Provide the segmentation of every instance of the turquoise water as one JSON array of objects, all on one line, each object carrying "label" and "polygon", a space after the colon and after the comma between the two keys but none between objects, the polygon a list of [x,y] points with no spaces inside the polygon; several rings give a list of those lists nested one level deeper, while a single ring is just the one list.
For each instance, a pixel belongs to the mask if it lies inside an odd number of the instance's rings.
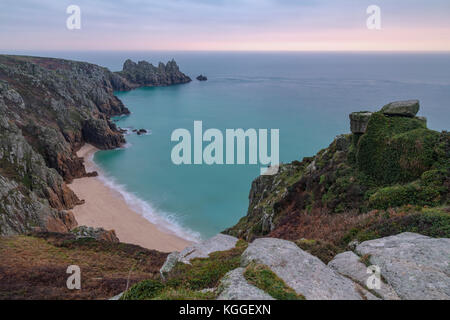
[{"label": "turquoise water", "polygon": [[422,114],[428,116],[431,128],[444,129],[448,125],[450,117],[448,112],[450,97],[449,56],[443,56],[401,56],[291,55],[262,55],[253,56],[230,54],[187,56],[186,63],[178,58],[180,66],[193,78],[203,72],[210,79],[206,82],[194,81],[190,84],[159,88],[145,88],[116,94],[133,113],[116,123],[123,128],[144,128],[152,130],[150,135],[140,136],[133,134],[126,137],[129,145],[126,149],[100,152],[96,154],[95,160],[109,176],[113,177],[129,191],[153,206],[152,212],[162,215],[168,215],[186,229],[197,232],[203,237],[210,236],[237,222],[246,212],[251,181],[259,175],[259,165],[190,165],[175,166],[171,161],[171,149],[176,144],[170,141],[171,132],[178,128],[185,128],[193,132],[193,120],[202,120],[204,129],[215,128],[224,131],[228,128],[280,128],[280,160],[286,162],[315,154],[320,149],[327,146],[337,134],[349,132],[348,113],[362,109],[375,110],[387,102],[400,99],[419,98],[422,102]]},{"label": "turquoise water", "polygon": [[121,118],[117,123],[122,128],[150,129],[152,134],[141,136],[131,134],[126,136],[128,144],[124,149],[98,152],[94,159],[108,177],[129,196],[129,201],[152,221],[162,217],[173,222],[172,229],[199,237],[210,236],[234,224],[246,213],[251,182],[259,173],[260,165],[190,165],[175,166],[171,161],[171,149],[176,144],[170,141],[172,130],[183,127],[193,132],[193,120],[202,120],[204,129],[215,128],[222,130],[237,128],[272,128],[280,130],[280,161],[286,162],[312,155],[329,144],[337,134],[349,132],[348,114],[353,111],[378,109],[390,101],[406,99],[421,99],[421,114],[429,118],[429,127],[438,130],[449,129],[450,117],[450,54],[383,54],[283,53],[199,53],[167,52],[65,53],[41,54],[93,62],[119,71],[125,58],[143,59],[155,62],[175,58],[181,69],[193,78],[202,73],[208,76],[209,81],[159,88],[143,88],[128,92],[118,92],[117,95],[132,112],[130,116]]}]

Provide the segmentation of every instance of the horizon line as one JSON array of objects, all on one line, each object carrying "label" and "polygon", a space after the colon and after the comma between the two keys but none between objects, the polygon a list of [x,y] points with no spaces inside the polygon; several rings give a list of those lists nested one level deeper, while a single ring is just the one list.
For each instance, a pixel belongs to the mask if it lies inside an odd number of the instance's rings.
[{"label": "horizon line", "polygon": [[146,49],[126,50],[114,49],[110,50],[102,49],[63,49],[0,49],[0,54],[8,55],[8,52],[59,52],[68,52],[66,53],[75,52],[192,52],[205,53],[212,52],[235,53],[446,53],[450,54],[450,50],[238,50],[224,50],[216,49],[208,50],[186,49]]}]

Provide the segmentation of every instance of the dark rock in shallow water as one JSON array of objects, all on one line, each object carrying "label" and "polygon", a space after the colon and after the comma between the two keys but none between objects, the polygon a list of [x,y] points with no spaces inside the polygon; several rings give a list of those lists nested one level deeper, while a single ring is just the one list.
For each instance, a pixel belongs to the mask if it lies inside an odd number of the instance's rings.
[{"label": "dark rock in shallow water", "polygon": [[206,76],[200,75],[196,78],[196,79],[200,81],[207,81],[208,80]]},{"label": "dark rock in shallow water", "polygon": [[147,130],[143,129],[139,129],[137,132],[138,135],[146,134],[147,132]]}]

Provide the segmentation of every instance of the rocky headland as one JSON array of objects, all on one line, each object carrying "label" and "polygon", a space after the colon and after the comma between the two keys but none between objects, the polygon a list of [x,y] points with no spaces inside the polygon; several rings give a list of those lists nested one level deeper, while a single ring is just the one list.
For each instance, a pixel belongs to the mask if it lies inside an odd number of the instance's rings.
[{"label": "rocky headland", "polygon": [[0,235],[18,234],[38,229],[59,232],[67,232],[77,224],[70,210],[81,202],[68,186],[73,179],[95,174],[87,173],[82,159],[75,154],[86,142],[100,149],[111,149],[119,147],[126,142],[123,135],[109,117],[129,114],[129,111],[114,94],[114,90],[126,90],[149,85],[160,86],[189,82],[189,78],[180,72],[176,62],[172,60],[165,65],[161,63],[157,69],[145,61],[135,64],[130,61],[125,62],[123,71],[115,73],[105,68],[89,63],[49,58],[0,55]]}]

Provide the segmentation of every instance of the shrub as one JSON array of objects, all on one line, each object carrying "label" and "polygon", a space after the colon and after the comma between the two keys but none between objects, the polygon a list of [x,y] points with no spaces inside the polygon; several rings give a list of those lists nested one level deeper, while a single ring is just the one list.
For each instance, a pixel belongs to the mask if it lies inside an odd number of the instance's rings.
[{"label": "shrub", "polygon": [[356,158],[359,169],[367,174],[376,182],[380,185],[387,185],[395,183],[403,183],[412,181],[420,177],[423,172],[429,170],[433,164],[434,160],[434,148],[439,139],[439,133],[428,129],[425,126],[420,120],[414,118],[396,117],[387,117],[380,113],[374,113],[369,121],[366,133],[360,139],[358,143]]},{"label": "shrub", "polygon": [[182,287],[191,290],[198,290],[216,287],[220,279],[228,272],[240,266],[240,256],[247,246],[247,243],[243,241],[239,241],[236,246],[236,247],[228,251],[216,252],[210,254],[209,258],[197,258],[190,261],[190,265],[181,263],[177,263],[173,270],[168,275],[167,285],[174,288],[180,288]]},{"label": "shrub", "polygon": [[295,242],[301,249],[317,257],[326,264],[332,260],[340,251],[339,248],[332,244],[332,243],[320,240],[310,240],[302,239]]},{"label": "shrub", "polygon": [[266,292],[274,298],[278,300],[302,300],[306,299],[301,295],[298,295],[293,289],[286,285],[284,281],[277,276],[274,272],[270,270],[267,266],[259,264],[253,264],[253,263],[248,266],[244,272],[244,276],[249,283],[253,285]]},{"label": "shrub", "polygon": [[157,280],[153,280],[149,279],[138,283],[133,286],[127,291],[124,294],[121,298],[121,300],[147,300],[155,298],[163,290],[165,286],[161,282]]}]

